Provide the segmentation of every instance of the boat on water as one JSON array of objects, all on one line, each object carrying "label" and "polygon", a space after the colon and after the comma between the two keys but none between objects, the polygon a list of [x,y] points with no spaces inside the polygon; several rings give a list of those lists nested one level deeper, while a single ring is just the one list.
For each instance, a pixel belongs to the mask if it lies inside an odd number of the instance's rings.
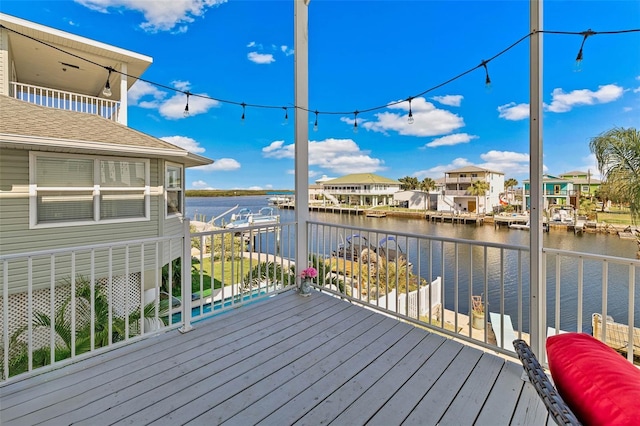
[{"label": "boat on water", "polygon": [[272,196],[267,198],[268,203],[271,205],[276,205],[288,203],[292,201],[292,197],[280,195],[281,196]]},{"label": "boat on water", "polygon": [[[508,225],[509,228],[519,230],[530,231],[530,221],[526,221],[528,222],[526,224],[518,223],[513,223]],[[545,220],[542,225],[543,229],[543,232],[549,232],[549,225]]]},{"label": "boat on water", "polygon": [[372,261],[372,254],[386,258],[389,261],[394,261],[406,262],[406,255],[398,243],[394,236],[389,236],[382,238],[376,246],[368,241],[367,238],[358,234],[354,234],[346,238],[346,243],[339,245],[337,249],[332,256],[347,260],[357,261],[361,258],[364,263]]},{"label": "boat on water", "polygon": [[274,209],[271,207],[262,207],[258,213],[254,213],[250,210],[246,208],[241,209],[237,214],[232,214],[230,222],[223,227],[229,229],[246,228],[252,226],[277,224],[281,220],[279,215],[274,213]]}]

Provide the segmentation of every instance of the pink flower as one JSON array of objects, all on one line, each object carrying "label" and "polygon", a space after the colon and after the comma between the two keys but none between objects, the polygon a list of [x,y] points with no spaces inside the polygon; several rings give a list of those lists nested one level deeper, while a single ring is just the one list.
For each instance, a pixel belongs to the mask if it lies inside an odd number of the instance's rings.
[{"label": "pink flower", "polygon": [[310,267],[308,268],[303,270],[300,275],[302,279],[310,278],[314,278],[317,277],[317,273],[318,274],[316,269],[312,267]]}]

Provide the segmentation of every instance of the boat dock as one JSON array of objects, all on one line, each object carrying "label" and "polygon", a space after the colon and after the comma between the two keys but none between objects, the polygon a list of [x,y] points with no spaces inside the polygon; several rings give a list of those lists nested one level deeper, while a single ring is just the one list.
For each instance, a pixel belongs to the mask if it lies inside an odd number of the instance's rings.
[{"label": "boat dock", "polygon": [[439,212],[432,212],[428,213],[426,218],[430,221],[435,223],[439,222],[443,223],[462,224],[473,224],[480,225],[484,224],[484,215],[477,214],[473,213],[458,213],[441,211]]},{"label": "boat dock", "polygon": [[[608,319],[606,323],[606,335],[604,340],[602,340],[602,315],[595,312],[592,316],[592,333],[595,338],[602,341],[610,347],[620,353],[626,356],[628,350],[630,329],[629,331],[629,325],[617,323],[612,320]],[[633,340],[632,344],[634,348],[634,364],[640,364],[640,328],[634,327],[632,332],[633,334]]]},{"label": "boat dock", "polygon": [[366,217],[377,218],[382,218],[387,216],[386,212],[377,210],[366,211]]}]

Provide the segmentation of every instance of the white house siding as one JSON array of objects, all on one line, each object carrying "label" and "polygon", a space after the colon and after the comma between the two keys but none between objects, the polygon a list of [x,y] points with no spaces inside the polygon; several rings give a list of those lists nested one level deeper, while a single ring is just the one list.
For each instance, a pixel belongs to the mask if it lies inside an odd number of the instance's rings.
[{"label": "white house siding", "polygon": [[[21,253],[34,251],[149,238],[163,235],[160,229],[160,222],[164,222],[164,198],[160,191],[152,189],[150,208],[150,220],[144,221],[83,225],[34,229],[29,229],[28,166],[28,150],[2,149],[0,153],[0,254]],[[35,289],[47,288],[50,284],[51,269],[50,257],[33,259],[33,280]],[[21,266],[26,266],[26,262],[12,264],[9,270],[9,289],[12,293],[26,291],[27,279]],[[108,276],[108,250],[95,251],[95,269],[96,279]],[[56,257],[56,278],[70,277],[71,271],[70,255]],[[115,276],[125,274],[124,249],[113,250],[112,274]],[[140,272],[140,245],[130,247],[129,260],[129,273]],[[76,256],[76,274],[89,275],[89,253],[81,253]],[[150,181],[152,188],[158,188],[163,184],[159,175],[159,160],[150,160]],[[156,256],[154,248],[146,247],[144,265],[147,270],[155,264]],[[165,230],[176,234],[180,233],[179,226],[173,226],[180,221],[175,218]],[[167,251],[160,257],[160,261],[166,263],[169,257]],[[172,248],[176,253],[181,249],[180,244],[174,243]]]}]

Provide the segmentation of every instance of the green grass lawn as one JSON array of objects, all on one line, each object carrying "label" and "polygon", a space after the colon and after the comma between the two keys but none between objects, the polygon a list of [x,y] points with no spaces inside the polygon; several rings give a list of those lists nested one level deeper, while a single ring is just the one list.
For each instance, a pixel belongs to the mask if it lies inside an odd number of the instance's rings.
[{"label": "green grass lawn", "polygon": [[[213,261],[213,268],[210,260],[204,259],[202,267],[203,273],[203,285],[204,291],[200,297],[205,297],[211,294],[212,274],[213,276],[214,289],[221,288],[223,277],[226,286],[241,282],[244,276],[249,272],[251,267],[255,267],[257,263],[254,261],[251,265],[249,259],[237,259],[233,261]],[[192,293],[200,293],[200,264],[193,265],[198,272],[192,274]]]},{"label": "green grass lawn", "polygon": [[630,225],[632,224],[630,213],[627,211],[618,211],[602,212],[598,211],[596,214],[596,220],[599,222],[605,222],[609,224]]}]

